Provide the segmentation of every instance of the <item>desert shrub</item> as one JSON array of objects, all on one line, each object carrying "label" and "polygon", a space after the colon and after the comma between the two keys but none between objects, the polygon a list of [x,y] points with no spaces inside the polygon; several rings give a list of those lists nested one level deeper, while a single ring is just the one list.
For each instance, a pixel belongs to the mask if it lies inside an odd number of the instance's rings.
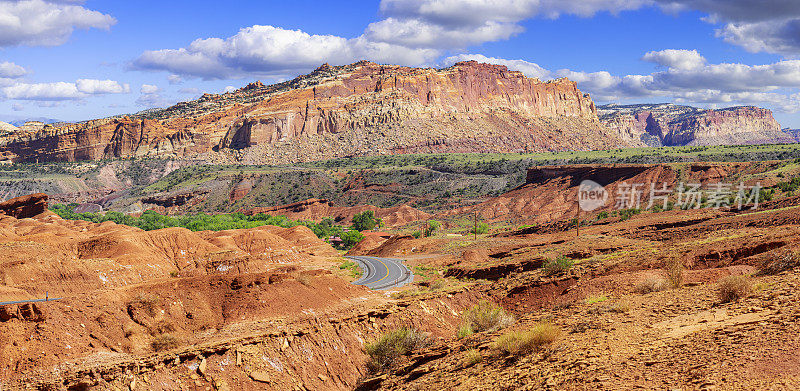
[{"label": "desert shrub", "polygon": [[527,331],[515,331],[504,334],[497,339],[493,344],[493,348],[503,354],[515,356],[522,356],[550,345],[560,338],[562,331],[556,326],[546,323],[540,323],[533,328]]},{"label": "desert shrub", "polygon": [[602,211],[598,213],[597,218],[599,220],[607,219],[609,217],[609,213],[606,211]]},{"label": "desert shrub", "polygon": [[793,253],[785,253],[763,264],[759,272],[760,275],[772,275],[793,269],[800,266],[800,257]]},{"label": "desert shrub", "polygon": [[368,367],[371,371],[376,372],[388,369],[395,365],[400,357],[409,353],[414,350],[425,346],[429,343],[427,335],[416,329],[407,327],[401,327],[401,328],[385,333],[374,342],[366,344],[364,348],[365,353],[369,356]]},{"label": "desert shrub", "polygon": [[620,219],[624,221],[640,213],[641,213],[641,209],[637,208],[631,208],[629,209],[624,209],[619,211]]},{"label": "desert shrub", "polygon": [[175,326],[170,322],[166,320],[161,320],[151,327],[151,335],[163,335],[175,331]]},{"label": "desert shrub", "polygon": [[570,259],[563,255],[561,255],[556,258],[545,261],[542,266],[542,271],[545,276],[553,276],[562,274],[569,270],[574,266],[574,262]]},{"label": "desert shrub", "polygon": [[458,332],[459,337],[468,336],[475,332],[492,331],[506,327],[513,324],[514,320],[513,316],[509,314],[500,306],[489,301],[484,300],[467,310],[462,315],[462,322]]},{"label": "desert shrub", "polygon": [[414,231],[412,234],[412,235],[415,239],[419,239],[422,235],[420,231]]},{"label": "desert shrub", "polygon": [[129,305],[141,307],[150,317],[155,316],[157,307],[160,301],[160,297],[157,295],[149,293],[141,293],[134,298]]},{"label": "desert shrub", "polygon": [[443,289],[447,288],[448,284],[446,280],[441,278],[434,281],[430,284],[428,288],[432,291],[442,290]]},{"label": "desert shrub", "polygon": [[482,362],[483,358],[481,354],[475,349],[471,349],[466,353],[464,363],[465,366],[472,366],[481,362]]},{"label": "desert shrub", "polygon": [[651,274],[637,283],[635,287],[635,291],[642,294],[646,294],[651,292],[655,292],[662,291],[669,289],[670,285],[669,281],[661,276],[655,274]]},{"label": "desert shrub", "polygon": [[750,280],[747,276],[739,275],[734,276],[729,276],[720,280],[718,284],[718,298],[724,303],[735,301],[737,301],[742,298],[746,297],[752,293],[752,284]]},{"label": "desert shrub", "polygon": [[673,258],[668,261],[667,267],[667,276],[669,284],[673,288],[680,288],[683,284],[683,273],[684,267],[682,261],[678,258]]},{"label": "desert shrub", "polygon": [[168,350],[176,348],[181,344],[178,338],[170,334],[164,334],[156,337],[151,341],[151,346],[154,351],[161,351]]}]

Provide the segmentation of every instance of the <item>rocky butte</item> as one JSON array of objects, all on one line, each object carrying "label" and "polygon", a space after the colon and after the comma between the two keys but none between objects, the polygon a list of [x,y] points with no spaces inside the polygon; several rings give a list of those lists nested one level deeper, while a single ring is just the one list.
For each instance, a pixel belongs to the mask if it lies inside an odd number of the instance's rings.
[{"label": "rocky butte", "polygon": [[779,124],[774,118],[770,110],[751,106],[744,106],[721,109],[711,109],[705,110],[694,107],[666,104],[612,105],[598,106],[599,117],[602,122],[630,144],[639,143],[650,146],[717,145],[730,145],[796,142],[796,137],[789,132],[782,130]]},{"label": "rocky butte", "polygon": [[0,137],[0,158],[16,162],[89,160],[151,156],[195,157],[212,162],[238,161],[242,162],[281,163],[360,155],[437,152],[526,152],[612,148],[627,145],[618,136],[600,123],[592,99],[577,88],[575,82],[565,79],[543,82],[502,66],[463,61],[445,69],[400,67],[363,61],[345,66],[322,66],[310,73],[280,84],[266,86],[257,82],[235,91],[219,95],[206,94],[197,100],[180,103],[172,107],[124,116],[70,124],[58,124],[26,128]]}]

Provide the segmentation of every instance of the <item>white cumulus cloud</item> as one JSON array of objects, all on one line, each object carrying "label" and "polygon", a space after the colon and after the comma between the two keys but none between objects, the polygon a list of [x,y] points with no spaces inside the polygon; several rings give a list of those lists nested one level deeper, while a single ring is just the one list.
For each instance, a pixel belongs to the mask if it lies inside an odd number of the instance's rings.
[{"label": "white cumulus cloud", "polygon": [[23,45],[30,46],[52,46],[64,44],[75,29],[108,29],[117,22],[112,16],[95,11],[87,9],[80,5],[57,2],[38,0],[20,0],[18,1],[0,1],[0,47],[6,47]]},{"label": "white cumulus cloud", "polygon": [[116,81],[110,80],[82,79],[78,79],[76,83],[77,90],[82,93],[90,95],[105,94],[115,94],[128,93],[130,92],[130,88],[129,84],[122,84]]},{"label": "white cumulus cloud", "polygon": [[706,65],[706,59],[695,50],[682,50],[669,49],[665,50],[647,52],[642,58],[642,60],[655,63],[665,67],[686,70],[696,69]]},{"label": "white cumulus cloud", "polygon": [[160,90],[158,86],[149,84],[143,84],[140,89],[140,93],[145,94],[152,94],[157,92]]},{"label": "white cumulus cloud", "polygon": [[66,82],[38,83],[31,83],[19,82],[7,87],[2,88],[2,95],[9,99],[46,101],[69,100],[76,100],[86,98],[94,95],[115,94],[129,93],[130,89],[129,85],[110,80],[80,79],[74,83]]},{"label": "white cumulus cloud", "polygon": [[381,42],[375,42],[361,37],[349,39],[331,35],[312,35],[299,30],[289,30],[271,26],[254,25],[240,30],[236,35],[224,39],[218,38],[198,39],[185,48],[147,51],[134,61],[134,67],[141,69],[167,70],[175,74],[199,77],[210,79],[235,78],[250,74],[279,75],[316,67],[325,62],[337,64],[347,63],[366,58],[376,61],[421,64],[431,60],[439,53],[435,50],[425,49],[411,49]]},{"label": "white cumulus cloud", "polygon": [[7,78],[11,79],[15,78],[19,78],[26,75],[29,72],[23,67],[18,65],[11,62],[2,62],[0,65],[0,78]]}]

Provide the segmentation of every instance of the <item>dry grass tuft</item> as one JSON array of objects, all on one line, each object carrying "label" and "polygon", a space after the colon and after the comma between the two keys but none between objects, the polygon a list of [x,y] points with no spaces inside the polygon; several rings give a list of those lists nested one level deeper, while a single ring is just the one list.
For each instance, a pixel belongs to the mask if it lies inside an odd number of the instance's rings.
[{"label": "dry grass tuft", "polygon": [[525,355],[550,345],[556,341],[561,337],[562,333],[561,329],[556,326],[546,323],[542,323],[536,325],[533,329],[526,331],[517,331],[504,334],[497,339],[493,345],[493,348],[503,354],[517,357]]},{"label": "dry grass tuft", "polygon": [[507,327],[514,323],[514,317],[506,312],[503,308],[496,304],[489,301],[484,300],[464,312],[462,316],[462,323],[457,333],[457,338],[462,338],[470,335],[476,332],[492,331]]},{"label": "dry grass tuft", "polygon": [[309,274],[299,274],[296,278],[297,281],[303,285],[309,287],[313,286],[313,276]]},{"label": "dry grass tuft", "polygon": [[626,301],[617,301],[616,303],[612,304],[607,307],[607,311],[615,313],[626,313],[630,311],[630,304]]},{"label": "dry grass tuft", "polygon": [[680,258],[671,258],[667,265],[667,278],[672,289],[673,288],[678,288],[682,287],[683,283],[683,279],[684,265]]},{"label": "dry grass tuft", "polygon": [[137,306],[143,309],[148,315],[152,317],[156,315],[156,311],[159,303],[160,303],[160,298],[158,295],[149,293],[140,293],[128,304],[135,307]]},{"label": "dry grass tuft", "polygon": [[749,296],[753,291],[752,284],[749,277],[742,275],[735,276],[729,276],[720,280],[718,284],[718,298],[724,303],[740,300],[739,299]]},{"label": "dry grass tuft", "polygon": [[407,327],[402,327],[384,334],[377,340],[371,343],[365,344],[364,350],[370,358],[367,364],[368,368],[371,372],[379,372],[393,367],[401,356],[409,353],[415,349],[421,348],[429,344],[428,336],[424,333],[416,329]]},{"label": "dry grass tuft", "polygon": [[475,365],[483,361],[483,358],[481,354],[476,349],[472,349],[468,351],[467,351],[464,362],[464,366],[468,367],[471,366]]},{"label": "dry grass tuft", "polygon": [[642,280],[637,283],[635,287],[635,291],[642,294],[647,294],[647,293],[663,291],[669,289],[670,285],[669,281],[663,277],[655,274],[651,274]]},{"label": "dry grass tuft", "polygon": [[151,342],[151,346],[154,351],[161,351],[168,350],[176,348],[180,345],[180,340],[176,337],[170,334],[164,334],[154,338]]}]

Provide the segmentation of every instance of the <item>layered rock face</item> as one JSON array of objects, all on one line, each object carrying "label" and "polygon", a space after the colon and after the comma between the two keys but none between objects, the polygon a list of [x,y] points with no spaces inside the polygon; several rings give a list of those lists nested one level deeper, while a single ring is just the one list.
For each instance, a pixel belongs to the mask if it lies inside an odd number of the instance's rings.
[{"label": "layered rock face", "polygon": [[705,110],[692,107],[667,104],[648,105],[607,105],[599,107],[600,119],[606,126],[615,131],[629,143],[651,146],[716,145],[733,145],[795,142],[796,138],[781,129],[770,110],[749,106],[735,107],[716,110]]},{"label": "layered rock face", "polygon": [[18,219],[29,218],[36,216],[47,211],[48,205],[48,195],[43,193],[37,193],[29,195],[13,198],[4,202],[0,202],[0,214],[10,216]]},{"label": "layered rock face", "polygon": [[121,118],[98,120],[75,124],[55,125],[46,125],[28,130],[21,128],[12,136],[0,138],[0,152],[14,157],[10,160],[26,162],[98,160],[103,159],[145,156],[186,156],[192,153],[203,153],[209,144],[202,134],[195,134],[185,129],[179,130],[165,128],[159,121],[140,118],[125,117]]},{"label": "layered rock face", "polygon": [[472,61],[459,63],[441,70],[388,66],[367,62],[335,67],[324,65],[313,72],[284,83],[269,86],[253,83],[237,91],[220,95],[207,94],[195,101],[180,103],[167,109],[147,112],[128,117],[106,119],[74,124],[47,125],[0,138],[0,156],[13,161],[68,161],[145,156],[199,157],[209,160],[277,163],[303,161],[345,156],[423,152],[510,152],[608,148],[623,146],[622,140],[599,123],[594,104],[590,97],[577,89],[575,82],[565,79],[543,82],[509,70],[503,66],[483,64]]}]

